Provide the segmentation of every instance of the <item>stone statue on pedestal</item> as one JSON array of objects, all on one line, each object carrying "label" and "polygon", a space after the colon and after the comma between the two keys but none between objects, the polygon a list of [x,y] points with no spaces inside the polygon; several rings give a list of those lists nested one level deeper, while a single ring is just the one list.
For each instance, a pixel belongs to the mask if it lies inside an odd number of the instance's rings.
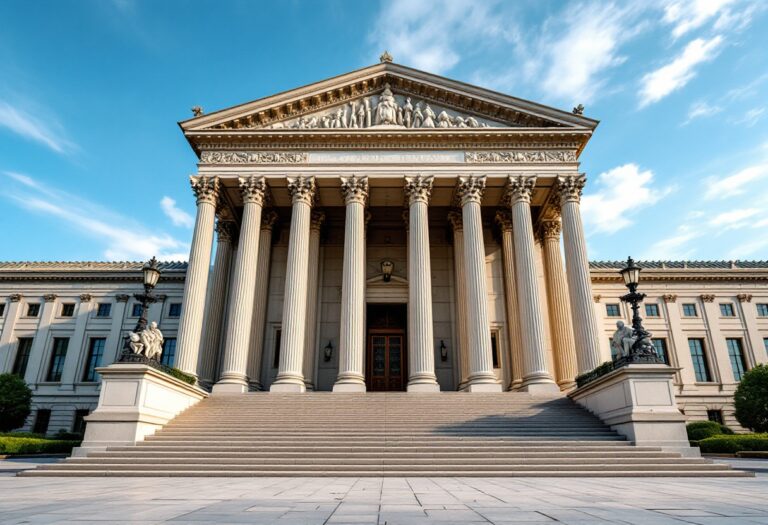
[{"label": "stone statue on pedestal", "polygon": [[611,348],[618,357],[624,357],[629,355],[632,347],[637,339],[634,335],[633,330],[625,325],[623,321],[620,320],[616,322],[617,328],[611,339]]},{"label": "stone statue on pedestal", "polygon": [[158,327],[156,322],[153,321],[149,327],[139,332],[129,332],[129,346],[135,354],[142,355],[149,359],[159,360],[162,354],[164,337]]}]

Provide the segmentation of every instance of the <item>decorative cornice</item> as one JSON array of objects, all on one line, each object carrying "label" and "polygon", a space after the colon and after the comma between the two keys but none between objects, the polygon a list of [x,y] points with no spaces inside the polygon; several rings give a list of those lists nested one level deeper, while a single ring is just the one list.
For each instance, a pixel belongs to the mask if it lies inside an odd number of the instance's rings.
[{"label": "decorative cornice", "polygon": [[318,231],[320,230],[325,219],[325,213],[319,210],[313,210],[311,214],[310,223],[310,229]]},{"label": "decorative cornice", "polygon": [[262,176],[249,176],[247,177],[239,177],[238,180],[240,190],[244,204],[253,203],[262,207],[266,199],[267,187],[266,178]]},{"label": "decorative cornice", "polygon": [[219,185],[219,180],[217,177],[199,176],[190,176],[190,182],[198,204],[203,203],[207,203],[215,205],[218,197]]},{"label": "decorative cornice", "polygon": [[586,177],[582,174],[578,175],[557,176],[557,181],[556,190],[560,197],[560,204],[562,205],[568,202],[579,202],[586,182]]},{"label": "decorative cornice", "polygon": [[463,217],[461,211],[453,210],[448,213],[447,218],[454,232],[459,231],[463,231]]},{"label": "decorative cornice", "polygon": [[294,204],[300,202],[311,206],[315,197],[316,187],[315,178],[310,176],[299,176],[295,177],[287,177],[288,189]]},{"label": "decorative cornice", "polygon": [[486,176],[460,176],[459,175],[455,194],[459,204],[463,207],[465,204],[473,202],[479,204],[481,203],[486,184]]},{"label": "decorative cornice", "polygon": [[115,295],[116,302],[127,302],[130,298],[131,297],[127,294],[119,294]]},{"label": "decorative cornice", "polygon": [[47,294],[43,296],[43,300],[46,302],[54,302],[57,298],[58,296],[55,294]]},{"label": "decorative cornice", "polygon": [[202,151],[200,157],[200,164],[301,164],[307,162],[308,155],[304,152],[260,152],[238,151]]},{"label": "decorative cornice", "polygon": [[737,295],[737,299],[742,303],[747,302],[751,302],[753,297],[752,294],[745,293],[741,293]]},{"label": "decorative cornice", "polygon": [[559,241],[560,236],[562,231],[562,225],[560,220],[543,220],[540,224],[540,233],[542,240],[548,240]]},{"label": "decorative cornice", "polygon": [[513,223],[511,215],[508,211],[504,210],[497,210],[494,219],[496,223],[500,226],[502,232],[508,232],[513,230]]},{"label": "decorative cornice", "polygon": [[505,199],[508,205],[511,205],[518,202],[524,202],[530,204],[531,199],[536,183],[536,176],[515,176],[511,175],[508,179],[508,182],[505,194]]},{"label": "decorative cornice", "polygon": [[706,303],[710,303],[714,302],[715,298],[715,294],[701,294],[700,297],[702,301]]},{"label": "decorative cornice", "polygon": [[665,303],[675,303],[677,300],[677,295],[675,294],[665,294],[661,296]]},{"label": "decorative cornice", "polygon": [[352,175],[348,177],[341,177],[341,192],[343,196],[345,204],[357,203],[365,205],[368,195],[369,190],[368,177]]},{"label": "decorative cornice", "polygon": [[13,293],[15,294],[10,294],[9,297],[10,302],[20,302],[23,297],[23,295],[19,293]]},{"label": "decorative cornice", "polygon": [[81,302],[86,303],[91,302],[92,300],[92,295],[90,294],[81,294],[79,297]]},{"label": "decorative cornice", "polygon": [[432,189],[434,178],[433,176],[406,176],[405,179],[404,190],[409,203],[410,204],[421,202],[428,203],[431,196]]},{"label": "decorative cornice", "polygon": [[511,164],[520,163],[554,163],[577,162],[576,151],[558,150],[539,150],[537,151],[466,151],[464,159],[466,163],[483,163],[487,164],[502,163],[507,163]]},{"label": "decorative cornice", "polygon": [[273,210],[269,210],[262,214],[261,226],[261,230],[272,230],[278,218],[278,214]]}]

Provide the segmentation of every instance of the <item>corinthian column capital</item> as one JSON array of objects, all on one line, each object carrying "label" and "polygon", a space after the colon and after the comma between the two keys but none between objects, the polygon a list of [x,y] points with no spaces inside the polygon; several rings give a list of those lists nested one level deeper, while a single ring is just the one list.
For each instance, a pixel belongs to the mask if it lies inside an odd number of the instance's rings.
[{"label": "corinthian column capital", "polygon": [[405,179],[405,185],[404,190],[410,204],[417,202],[421,202],[428,203],[431,196],[431,194],[434,178],[433,176],[407,176]]},{"label": "corinthian column capital", "polygon": [[317,210],[313,210],[310,219],[310,230],[314,230],[319,231],[325,219],[325,213]]},{"label": "corinthian column capital", "polygon": [[541,226],[540,233],[542,240],[552,240],[559,241],[560,235],[562,231],[562,225],[560,221],[555,219],[549,219],[541,222]]},{"label": "corinthian column capital", "polygon": [[219,181],[218,177],[200,176],[191,176],[190,181],[192,189],[196,197],[198,205],[203,202],[215,205],[218,196],[219,188]]},{"label": "corinthian column capital", "polygon": [[239,186],[244,203],[254,203],[259,205],[263,205],[266,199],[267,186],[265,177],[261,176],[250,176],[246,177],[238,177]]},{"label": "corinthian column capital", "polygon": [[517,202],[521,202],[530,203],[536,182],[536,176],[509,176],[505,197],[508,204],[511,205]]},{"label": "corinthian column capital", "polygon": [[288,187],[293,203],[302,202],[311,206],[312,205],[316,190],[315,177],[297,176],[298,177],[287,177]]},{"label": "corinthian column capital", "polygon": [[486,184],[486,176],[459,176],[458,183],[456,190],[456,198],[459,200],[461,207],[467,203],[472,202],[480,203]]},{"label": "corinthian column capital", "polygon": [[495,221],[500,227],[502,232],[513,231],[513,225],[512,218],[509,212],[502,210],[498,210],[495,215]]},{"label": "corinthian column capital", "polygon": [[582,174],[574,175],[558,176],[557,181],[556,190],[559,193],[561,205],[567,202],[579,202],[586,182],[586,176]]},{"label": "corinthian column capital", "polygon": [[272,231],[273,228],[278,218],[278,216],[276,212],[272,210],[266,212],[262,215],[261,222],[261,230],[267,230]]},{"label": "corinthian column capital", "polygon": [[463,231],[463,221],[462,212],[453,210],[449,212],[447,218],[452,227],[453,231]]},{"label": "corinthian column capital", "polygon": [[231,221],[226,221],[218,220],[215,227],[217,235],[218,242],[231,242],[234,234],[234,223]]},{"label": "corinthian column capital", "polygon": [[341,177],[341,190],[346,204],[355,203],[365,204],[369,191],[368,178],[364,176]]}]

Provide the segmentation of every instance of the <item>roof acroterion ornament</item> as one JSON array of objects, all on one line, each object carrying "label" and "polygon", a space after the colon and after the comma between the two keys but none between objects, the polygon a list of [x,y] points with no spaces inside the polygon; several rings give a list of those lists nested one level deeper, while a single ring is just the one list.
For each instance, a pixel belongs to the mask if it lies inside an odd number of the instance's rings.
[{"label": "roof acroterion ornament", "polygon": [[191,109],[192,112],[194,117],[198,117],[202,115],[203,115],[203,108],[200,106],[196,106],[198,105],[194,106]]},{"label": "roof acroterion ornament", "polygon": [[380,62],[383,63],[391,63],[393,62],[393,58],[391,54],[386,50],[380,55]]},{"label": "roof acroterion ornament", "polygon": [[584,109],[585,109],[583,105],[584,104],[579,104],[573,108],[572,113],[575,115],[583,115]]}]

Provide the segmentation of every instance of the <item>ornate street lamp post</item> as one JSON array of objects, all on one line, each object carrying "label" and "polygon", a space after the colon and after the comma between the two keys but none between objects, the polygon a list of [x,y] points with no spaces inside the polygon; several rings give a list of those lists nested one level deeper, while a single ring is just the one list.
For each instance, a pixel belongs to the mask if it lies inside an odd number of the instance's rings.
[{"label": "ornate street lamp post", "polygon": [[634,341],[631,346],[629,355],[623,356],[617,360],[621,364],[636,362],[655,363],[665,364],[663,360],[657,353],[651,341],[651,334],[642,326],[642,319],[639,313],[639,305],[647,295],[637,291],[641,268],[637,266],[632,258],[628,256],[627,266],[619,271],[629,292],[619,299],[630,304],[632,309],[632,329]]},{"label": "ornate street lamp post", "polygon": [[[157,259],[153,256],[142,268],[144,293],[138,294],[134,294],[134,298],[141,302],[141,314],[134,330],[134,334],[139,334],[147,329],[147,316],[149,305],[158,301],[157,297],[152,293],[159,280],[161,274]],[[119,361],[131,361],[144,360],[143,356],[137,354],[133,352],[130,346],[130,338],[126,338],[123,352]]]}]

